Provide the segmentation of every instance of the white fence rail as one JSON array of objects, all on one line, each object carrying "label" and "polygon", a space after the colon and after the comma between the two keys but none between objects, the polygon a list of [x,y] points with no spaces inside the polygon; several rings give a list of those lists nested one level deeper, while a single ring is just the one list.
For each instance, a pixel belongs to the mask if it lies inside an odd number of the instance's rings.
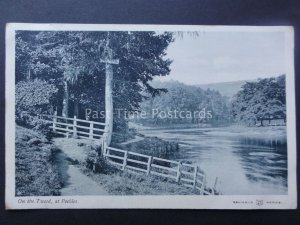
[{"label": "white fence rail", "polygon": [[107,147],[104,151],[104,157],[112,164],[118,166],[122,170],[126,169],[131,171],[140,172],[144,173],[148,175],[150,174],[161,177],[165,177],[173,180],[185,186],[198,190],[199,194],[206,195],[214,195],[214,189],[211,193],[205,189],[206,178],[204,173],[200,171],[196,165],[184,163],[181,163],[177,161],[169,160],[137,153],[116,148],[111,147]]},{"label": "white fence rail", "polygon": [[112,147],[106,147],[102,139],[104,133],[105,123],[78,119],[76,117],[72,118],[50,115],[41,114],[37,117],[52,123],[53,132],[64,135],[67,137],[72,136],[77,136],[81,138],[96,140],[100,140],[102,147],[104,156],[110,163],[120,167],[123,170],[127,169],[128,171],[140,172],[166,178],[171,179],[185,186],[198,190],[201,195],[214,195],[214,188],[210,192],[205,189],[206,179],[205,174],[198,169],[197,165],[185,163],[180,163],[180,162],[146,155],[134,152],[124,150]]},{"label": "white fence rail", "polygon": [[65,137],[76,136],[82,138],[96,140],[101,140],[102,137],[104,132],[105,124],[106,123],[102,123],[98,122],[79,119],[77,119],[75,115],[74,118],[64,117],[53,115],[40,114],[38,117],[51,123],[52,123],[52,128],[55,133],[61,134],[67,136]]}]

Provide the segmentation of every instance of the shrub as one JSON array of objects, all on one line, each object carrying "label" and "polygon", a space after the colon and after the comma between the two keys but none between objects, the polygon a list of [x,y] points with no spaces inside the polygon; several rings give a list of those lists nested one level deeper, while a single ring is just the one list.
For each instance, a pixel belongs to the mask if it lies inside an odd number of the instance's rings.
[{"label": "shrub", "polygon": [[31,139],[28,141],[28,144],[30,147],[35,146],[43,142],[38,138],[35,137]]},{"label": "shrub", "polygon": [[95,173],[110,174],[112,174],[120,172],[120,170],[108,162],[102,157],[98,157],[96,161],[95,167],[94,170]]},{"label": "shrub", "polygon": [[40,119],[39,119],[36,117],[35,117],[31,120],[30,124],[32,127],[34,131],[38,131],[44,135],[50,141],[54,134],[51,125],[52,127],[52,123],[51,122]]},{"label": "shrub", "polygon": [[[179,152],[179,143],[175,141],[166,141],[162,139],[155,137],[145,137],[144,139],[140,141],[127,144],[125,147],[131,151],[137,152],[142,154],[151,155],[157,157],[166,158],[170,158]],[[115,146],[118,147],[118,145]]]},{"label": "shrub", "polygon": [[115,173],[119,171],[117,168],[107,162],[103,157],[99,157],[97,152],[94,150],[91,150],[86,158],[86,167],[96,173],[109,174]]},{"label": "shrub", "polygon": [[17,111],[16,109],[16,114],[15,119],[17,124],[21,126],[28,127],[31,122],[33,118],[33,116],[27,111]]},{"label": "shrub", "polygon": [[96,151],[93,150],[89,152],[87,156],[85,162],[86,160],[86,167],[91,170],[93,170],[93,168],[97,160],[98,155]]},{"label": "shrub", "polygon": [[55,100],[58,90],[55,85],[49,83],[45,81],[37,80],[32,81],[21,81],[16,84],[16,90],[15,94],[16,98],[16,120],[17,124],[24,126],[28,126],[32,121],[32,117],[41,112],[42,111],[46,111],[50,109],[51,103]]}]

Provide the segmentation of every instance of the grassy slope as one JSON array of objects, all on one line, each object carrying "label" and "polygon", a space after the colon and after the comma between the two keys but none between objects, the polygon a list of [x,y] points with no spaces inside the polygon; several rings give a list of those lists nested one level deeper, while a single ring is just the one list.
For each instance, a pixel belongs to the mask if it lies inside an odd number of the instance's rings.
[{"label": "grassy slope", "polygon": [[81,167],[82,172],[95,181],[105,189],[109,194],[114,195],[196,195],[197,193],[192,189],[163,178],[161,178],[150,175],[147,176],[143,174],[136,174],[125,171],[120,171],[109,174],[99,173],[94,173],[90,170],[83,167]]},{"label": "grassy slope", "polygon": [[[146,175],[143,173],[134,173],[127,170],[123,171],[101,158],[97,162],[95,170],[97,172],[92,172],[92,167],[87,161],[78,165],[82,172],[96,182],[101,186],[111,195],[191,195],[198,194],[193,189],[179,184],[174,181],[170,179],[159,177],[152,175]],[[143,139],[140,144],[142,145],[134,146],[134,149],[129,149],[138,151],[138,147],[141,147],[145,145],[145,143]],[[152,144],[157,144],[161,145],[163,143],[161,141],[153,140],[151,138]],[[83,145],[82,147],[91,152],[92,152],[91,146]],[[150,145],[149,140],[146,143]],[[142,153],[146,153],[143,150]]]},{"label": "grassy slope", "polygon": [[46,138],[42,135],[38,133],[28,129],[18,126],[16,128],[16,150],[15,154],[16,162],[16,196],[46,196],[59,195],[59,190],[61,187],[60,177],[57,166],[54,164],[56,151],[58,151],[56,147],[52,144],[48,142]]}]

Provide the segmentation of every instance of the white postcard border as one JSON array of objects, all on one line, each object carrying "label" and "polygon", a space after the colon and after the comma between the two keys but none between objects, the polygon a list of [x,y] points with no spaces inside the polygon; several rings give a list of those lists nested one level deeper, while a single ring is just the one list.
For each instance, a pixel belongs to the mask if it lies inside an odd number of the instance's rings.
[{"label": "white postcard border", "polygon": [[[5,111],[6,123],[5,127],[6,171],[6,184],[5,191],[6,209],[30,209],[51,208],[55,209],[74,208],[167,208],[171,209],[175,208],[190,209],[295,209],[297,205],[296,157],[296,126],[295,103],[294,59],[294,34],[293,27],[277,26],[215,26],[181,25],[150,25],[88,24],[34,24],[13,23],[7,24],[6,31],[6,77],[5,86],[6,102]],[[60,196],[56,197],[52,196],[46,197],[33,196],[27,197],[16,197],[15,193],[15,88],[15,30],[35,30],[44,31],[46,30],[92,31],[184,31],[217,32],[285,32],[285,37],[286,71],[287,117],[288,167],[288,195],[240,195],[200,196],[196,195],[190,196],[89,196]],[[37,199],[51,201],[45,204],[41,203]]]}]

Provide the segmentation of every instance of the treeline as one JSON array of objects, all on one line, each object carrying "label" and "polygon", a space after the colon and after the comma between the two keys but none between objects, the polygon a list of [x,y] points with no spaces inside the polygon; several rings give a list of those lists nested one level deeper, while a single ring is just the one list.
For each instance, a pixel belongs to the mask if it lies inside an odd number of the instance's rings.
[{"label": "treeline", "polygon": [[223,96],[217,91],[208,89],[204,90],[199,87],[188,85],[175,81],[163,82],[156,81],[151,84],[157,88],[164,88],[168,91],[155,97],[151,97],[141,104],[141,111],[146,112],[147,116],[143,118],[140,117],[138,121],[145,124],[163,125],[182,124],[196,124],[207,123],[217,125],[224,125],[231,122],[231,118],[229,100],[228,98]]},{"label": "treeline", "polygon": [[[101,31],[97,32],[63,31],[40,32],[36,31],[16,31],[16,38],[16,120],[22,123],[32,115],[42,112],[52,114],[56,111],[58,115],[69,117],[85,118],[85,108],[97,111],[105,111],[105,100],[104,96],[106,79],[105,64],[101,60],[108,58],[119,59],[119,64],[113,67],[113,80],[109,84],[112,90],[113,100],[115,108],[121,108],[129,111],[136,110],[143,98],[142,91],[154,96],[162,91],[151,86],[147,83],[155,76],[164,76],[169,74],[171,61],[165,57],[167,47],[173,40],[173,35],[169,33],[156,34],[155,32],[109,32]],[[114,122],[114,130],[120,130],[126,128],[126,119],[115,117]],[[96,117],[91,120],[98,120]]]},{"label": "treeline", "polygon": [[241,89],[235,96],[232,102],[232,113],[233,117],[236,122],[246,124],[249,126],[257,125],[258,126],[263,126],[265,121],[269,122],[266,124],[270,124],[272,120],[282,120],[284,124],[286,120],[286,94],[285,79],[285,75],[280,76],[275,78],[275,77],[270,78],[260,79],[254,82],[247,82],[243,85]]}]

